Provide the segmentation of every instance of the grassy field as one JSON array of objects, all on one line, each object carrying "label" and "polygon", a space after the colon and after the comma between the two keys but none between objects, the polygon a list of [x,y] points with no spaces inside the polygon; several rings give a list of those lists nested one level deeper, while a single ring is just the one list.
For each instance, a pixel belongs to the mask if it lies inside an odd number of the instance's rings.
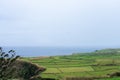
[{"label": "grassy field", "polygon": [[118,77],[110,78],[109,79],[107,74],[108,74],[120,71],[120,53],[118,51],[120,50],[113,50],[110,49],[106,50],[102,50],[90,53],[79,54],[75,54],[64,56],[66,55],[62,56],[58,56],[44,57],[28,58],[23,58],[23,60],[29,61],[39,65],[42,66],[46,67],[47,69],[43,74],[42,72],[42,77],[45,78],[50,78],[61,79],[65,79],[67,77],[91,77],[102,78],[100,79],[94,79],[97,80],[120,80],[120,78]]}]

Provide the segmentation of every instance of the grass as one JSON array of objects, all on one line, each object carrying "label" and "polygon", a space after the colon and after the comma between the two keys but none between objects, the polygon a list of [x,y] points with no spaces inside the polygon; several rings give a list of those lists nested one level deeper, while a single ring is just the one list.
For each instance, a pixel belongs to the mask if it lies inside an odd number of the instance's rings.
[{"label": "grass", "polygon": [[58,68],[49,68],[43,73],[67,73],[80,72],[90,71],[94,71],[93,68],[92,68],[89,66],[85,67],[74,67],[62,68],[56,69]]},{"label": "grass", "polygon": [[[47,78],[54,78],[59,79],[63,78],[64,79],[66,77],[100,77],[103,79],[97,79],[100,80],[118,80],[120,79],[119,77],[115,78],[108,78],[108,75],[107,74],[115,72],[120,71],[120,53],[116,53],[114,55],[113,52],[109,51],[111,53],[107,53],[107,50],[103,50],[103,51],[99,52],[101,51],[90,53],[80,54],[76,54],[65,56],[54,56],[42,58],[38,57],[40,58],[23,58],[22,60],[28,61],[32,62],[41,66],[41,65],[47,68],[47,69],[43,74],[42,72],[42,77]],[[105,51],[105,53],[103,52]],[[114,51],[115,53],[115,50]]]}]

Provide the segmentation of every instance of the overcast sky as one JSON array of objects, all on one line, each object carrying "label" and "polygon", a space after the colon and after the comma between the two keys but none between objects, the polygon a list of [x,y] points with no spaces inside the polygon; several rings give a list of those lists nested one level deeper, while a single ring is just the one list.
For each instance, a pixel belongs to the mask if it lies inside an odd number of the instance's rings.
[{"label": "overcast sky", "polygon": [[120,0],[0,0],[0,46],[91,46],[89,47],[98,46],[115,46],[113,47],[119,46],[120,48]]}]

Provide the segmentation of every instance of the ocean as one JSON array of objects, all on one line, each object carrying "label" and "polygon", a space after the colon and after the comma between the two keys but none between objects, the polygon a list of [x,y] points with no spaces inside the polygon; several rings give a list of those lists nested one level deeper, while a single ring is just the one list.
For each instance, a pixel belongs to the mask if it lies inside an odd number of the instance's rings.
[{"label": "ocean", "polygon": [[6,52],[10,50],[15,50],[17,56],[18,55],[19,55],[23,57],[34,57],[45,56],[49,56],[64,55],[69,55],[75,53],[92,52],[101,48],[88,48],[74,47],[3,47],[3,50]]}]

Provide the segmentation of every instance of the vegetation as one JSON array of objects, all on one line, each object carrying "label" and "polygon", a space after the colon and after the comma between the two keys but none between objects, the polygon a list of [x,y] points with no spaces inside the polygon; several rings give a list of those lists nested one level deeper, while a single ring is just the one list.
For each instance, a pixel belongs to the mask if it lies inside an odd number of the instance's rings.
[{"label": "vegetation", "polygon": [[0,80],[7,80],[13,77],[12,75],[14,70],[15,69],[11,68],[11,66],[19,57],[20,56],[15,56],[15,51],[13,50],[8,51],[8,53],[3,52],[2,48],[0,46]]},{"label": "vegetation", "polygon": [[44,71],[45,71],[45,68],[39,66],[35,64],[29,62],[18,60],[12,65],[12,69],[13,68],[16,70],[14,71],[13,71],[15,79],[16,78],[22,80],[37,80],[41,79],[40,75],[39,74]]},{"label": "vegetation", "polygon": [[20,57],[15,55],[15,51],[13,50],[8,51],[8,53],[5,53],[2,49],[1,47],[0,50],[0,80],[11,80],[15,79],[26,80],[40,80],[41,78],[39,74],[44,71],[46,70],[46,69],[37,65],[26,61],[18,60],[16,60]]},{"label": "vegetation", "polygon": [[59,56],[43,57],[24,58],[22,58],[22,60],[29,61],[36,64],[45,66],[47,69],[46,71],[42,73],[42,77],[45,78],[53,78],[57,80],[58,79],[65,79],[84,80],[88,79],[103,80],[118,80],[118,78],[120,79],[118,75],[115,75],[113,77],[110,76],[110,74],[115,74],[120,71],[120,49],[104,49],[102,50],[96,50],[95,52],[87,53],[80,53],[69,55]]},{"label": "vegetation", "polygon": [[[58,56],[42,57],[28,57],[18,59],[19,57],[20,56],[15,56],[15,52],[12,50],[11,50],[7,53],[5,53],[0,47],[0,80],[7,80],[15,78],[17,79],[24,80],[64,80],[62,79],[69,80],[107,80],[119,80],[120,78],[120,49],[110,49],[96,50],[95,52],[87,53],[80,53],[69,55]],[[41,67],[41,65],[44,66],[44,67]],[[43,72],[42,74],[40,73]],[[44,68],[45,66],[46,68]],[[47,68],[47,70],[45,69]]]}]

